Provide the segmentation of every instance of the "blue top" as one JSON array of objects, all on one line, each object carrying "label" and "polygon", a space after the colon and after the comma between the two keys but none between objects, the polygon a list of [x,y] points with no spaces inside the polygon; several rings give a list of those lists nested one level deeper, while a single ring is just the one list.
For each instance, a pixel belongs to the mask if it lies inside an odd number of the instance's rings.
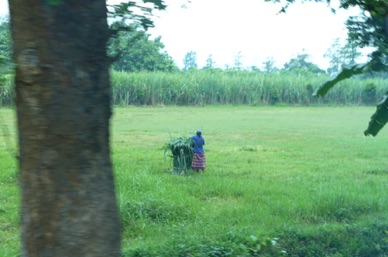
[{"label": "blue top", "polygon": [[204,137],[195,135],[196,136],[191,137],[192,141],[193,139],[194,145],[194,153],[203,153],[205,152],[203,146],[204,144],[205,146],[205,142]]}]

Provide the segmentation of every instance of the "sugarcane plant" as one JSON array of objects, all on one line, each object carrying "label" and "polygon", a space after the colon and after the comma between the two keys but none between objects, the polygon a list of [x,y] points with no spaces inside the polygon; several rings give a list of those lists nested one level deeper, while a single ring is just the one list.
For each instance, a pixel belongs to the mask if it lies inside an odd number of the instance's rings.
[{"label": "sugarcane plant", "polygon": [[192,161],[193,155],[193,141],[189,138],[179,137],[177,138],[171,137],[169,141],[165,142],[164,151],[165,156],[172,158],[173,166],[173,174],[183,174],[190,169]]}]

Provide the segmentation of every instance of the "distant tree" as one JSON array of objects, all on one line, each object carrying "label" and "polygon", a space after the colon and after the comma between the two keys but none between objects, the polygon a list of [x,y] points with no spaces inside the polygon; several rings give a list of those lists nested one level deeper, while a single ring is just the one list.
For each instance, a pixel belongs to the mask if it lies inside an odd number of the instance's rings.
[{"label": "distant tree", "polygon": [[223,69],[227,70],[231,70],[232,69],[231,65],[227,64],[224,65],[225,68]]},{"label": "distant tree", "polygon": [[12,61],[11,59],[12,57],[12,44],[10,30],[10,26],[9,19],[8,17],[1,20],[0,21],[0,74],[7,71],[11,65]]},{"label": "distant tree", "polygon": [[236,55],[234,59],[234,69],[239,70],[243,69],[242,68],[242,54],[240,50]]},{"label": "distant tree", "polygon": [[[354,42],[358,48],[370,47],[375,50],[370,55],[370,61],[365,65],[363,67],[362,71],[388,71],[388,0],[341,0],[339,7],[341,9],[348,9],[352,7],[358,7],[361,11],[358,15],[349,17],[346,22],[346,26],[348,30],[348,37],[350,42]],[[285,4],[283,6],[279,12],[286,12],[288,7],[296,1],[294,0],[265,0],[272,2],[281,2]],[[323,2],[327,2],[330,4],[331,0],[317,0]],[[332,8],[333,13],[337,11]]]},{"label": "distant tree", "polygon": [[296,58],[294,58],[290,59],[290,61],[284,64],[284,70],[292,71],[295,70],[304,70],[309,71],[315,73],[324,73],[324,71],[317,66],[317,65],[313,63],[308,61],[308,58],[311,57],[307,54],[298,54]]},{"label": "distant tree", "polygon": [[[0,97],[5,95],[9,95],[10,90],[13,90],[10,85],[11,77],[9,76],[5,76],[3,75],[11,74],[13,65],[12,64],[12,45],[10,31],[9,25],[10,26],[9,18],[7,17],[0,20]],[[4,98],[3,96],[3,101],[0,101],[2,105],[3,104],[9,105],[13,103],[13,98],[12,96]]]},{"label": "distant tree", "polygon": [[345,45],[343,47],[339,42],[339,38],[336,38],[331,47],[327,50],[324,56],[330,58],[330,65],[327,71],[328,71],[329,74],[335,73],[340,71],[343,65],[354,65],[356,64],[356,60],[361,56],[361,52],[358,49],[358,47],[356,43],[351,41],[347,41]]},{"label": "distant tree", "polygon": [[183,61],[184,65],[184,66],[183,70],[186,71],[193,69],[197,69],[197,55],[195,51],[189,51],[185,56]]},{"label": "distant tree", "polygon": [[342,57],[343,61],[345,65],[355,65],[358,58],[362,56],[361,52],[359,50],[358,46],[354,41],[350,41],[348,40],[346,44],[340,49],[340,53]]},{"label": "distant tree", "polygon": [[340,55],[341,49],[340,39],[338,38],[336,38],[333,43],[323,56],[330,59],[330,62],[329,67],[327,71],[330,74],[338,72],[341,68],[343,64],[342,61],[342,59]]},{"label": "distant tree", "polygon": [[204,69],[210,69],[214,68],[215,64],[215,60],[214,62],[212,55],[210,54],[207,59],[206,62],[206,66],[205,64]]},{"label": "distant tree", "polygon": [[[138,71],[165,71],[170,72],[178,69],[169,55],[165,52],[163,52],[164,45],[161,41],[161,36],[151,40],[150,35],[146,32],[137,28],[139,27],[130,27],[125,31],[119,31],[115,36],[110,39],[108,46],[108,53],[112,56],[116,56],[116,60],[112,64],[113,69],[123,71],[127,71],[131,72]],[[120,23],[115,23],[110,27],[113,30],[122,24]]]},{"label": "distant tree", "polygon": [[270,57],[266,59],[263,63],[263,71],[268,73],[271,72],[277,71],[278,69],[274,66],[275,62],[274,58],[272,57]]}]

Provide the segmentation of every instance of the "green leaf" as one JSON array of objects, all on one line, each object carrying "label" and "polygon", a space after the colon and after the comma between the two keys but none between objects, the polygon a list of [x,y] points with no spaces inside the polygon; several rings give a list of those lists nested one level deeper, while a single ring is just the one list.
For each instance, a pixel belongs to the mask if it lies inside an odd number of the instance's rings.
[{"label": "green leaf", "polygon": [[144,3],[152,3],[154,4],[156,9],[161,10],[165,10],[167,7],[167,5],[165,5],[163,0],[143,0]]},{"label": "green leaf", "polygon": [[329,90],[335,85],[339,82],[348,78],[349,78],[354,75],[364,73],[366,70],[367,64],[355,64],[357,65],[348,66],[344,66],[340,72],[327,80],[321,85],[318,88],[314,93],[313,91],[313,96],[317,96],[317,97],[326,95]]},{"label": "green leaf", "polygon": [[380,130],[384,127],[388,120],[388,91],[384,96],[382,100],[377,106],[376,112],[371,116],[371,120],[369,123],[368,128],[364,131],[364,135],[367,136],[369,135],[376,136]]}]

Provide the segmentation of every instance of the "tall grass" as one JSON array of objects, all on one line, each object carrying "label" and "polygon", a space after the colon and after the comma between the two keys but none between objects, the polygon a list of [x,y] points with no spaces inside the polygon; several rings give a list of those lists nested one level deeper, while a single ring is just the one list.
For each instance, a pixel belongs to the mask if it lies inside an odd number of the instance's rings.
[{"label": "tall grass", "polygon": [[379,78],[371,79],[363,79],[357,78],[346,80],[338,85],[323,99],[316,99],[311,96],[314,89],[327,79],[327,75],[304,72],[289,72],[265,73],[242,71],[202,70],[198,71],[171,73],[160,73],[156,72],[150,73],[134,73],[112,72],[113,98],[113,103],[117,105],[197,105],[230,104],[267,105],[279,104],[306,105],[320,103],[343,105],[375,104],[388,88],[387,80]]},{"label": "tall grass", "polygon": [[[388,81],[382,78],[366,79],[356,78],[345,80],[331,90],[328,95],[323,98],[317,99],[311,96],[314,89],[327,79],[327,75],[310,73],[304,71],[264,73],[249,71],[196,70],[188,72],[165,73],[161,72],[143,72],[129,73],[112,71],[111,75],[112,89],[112,104],[121,106],[132,105],[147,105],[151,106],[164,105],[217,105],[221,104],[266,105],[284,104],[291,105],[308,105],[322,103],[336,105],[375,105],[388,89]],[[14,95],[13,84],[13,76],[7,75],[0,78],[0,106],[9,106],[13,104]]]},{"label": "tall grass", "polygon": [[9,106],[13,105],[14,101],[14,82],[13,80],[14,76],[12,75],[9,74],[5,75],[0,75],[0,106]]}]

